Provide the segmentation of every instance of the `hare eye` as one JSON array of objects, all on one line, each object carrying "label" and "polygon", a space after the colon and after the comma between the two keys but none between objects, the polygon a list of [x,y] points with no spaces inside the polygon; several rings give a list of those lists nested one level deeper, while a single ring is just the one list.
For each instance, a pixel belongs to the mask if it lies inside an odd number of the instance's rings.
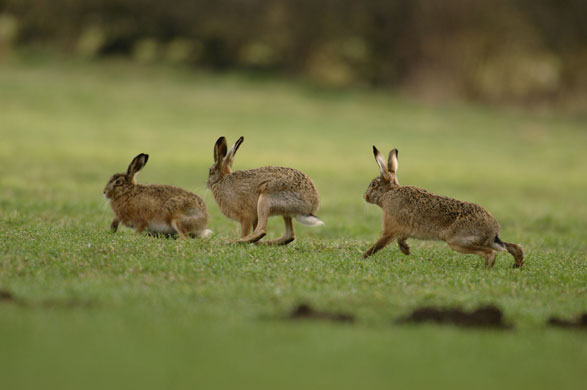
[{"label": "hare eye", "polygon": [[116,185],[120,185],[122,184],[122,180],[121,179],[117,179],[114,184]]},{"label": "hare eye", "polygon": [[371,184],[371,187],[375,187],[376,186],[376,182],[374,180]]}]

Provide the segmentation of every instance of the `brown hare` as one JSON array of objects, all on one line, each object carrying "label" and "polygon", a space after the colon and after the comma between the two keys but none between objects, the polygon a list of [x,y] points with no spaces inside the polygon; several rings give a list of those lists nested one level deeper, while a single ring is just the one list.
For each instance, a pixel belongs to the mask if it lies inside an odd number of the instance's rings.
[{"label": "brown hare", "polygon": [[379,240],[364,253],[363,257],[367,257],[382,249],[395,238],[402,253],[409,256],[410,248],[405,241],[409,238],[443,240],[456,252],[481,255],[485,260],[485,264],[488,268],[494,265],[497,251],[508,251],[515,259],[514,267],[520,267],[524,264],[522,248],[518,245],[501,241],[499,237],[500,226],[496,220],[489,212],[479,205],[433,194],[425,190],[411,186],[400,186],[396,174],[398,166],[398,152],[396,148],[390,151],[387,163],[374,145],[373,152],[381,174],[371,182],[364,196],[367,202],[380,206],[383,210],[383,232]]},{"label": "brown hare", "polygon": [[266,235],[267,221],[270,216],[279,215],[283,217],[285,224],[285,234],[280,238],[264,242],[265,244],[285,245],[295,240],[292,218],[296,218],[301,223],[312,226],[323,225],[322,221],[314,215],[318,211],[320,202],[319,195],[313,182],[308,176],[298,170],[282,167],[263,167],[255,169],[238,171],[233,172],[231,168],[236,153],[244,138],[240,137],[228,152],[225,137],[220,137],[214,147],[214,163],[210,169],[207,184],[224,215],[241,223],[241,237],[239,242],[250,243],[256,243]]},{"label": "brown hare", "polygon": [[171,185],[152,185],[136,184],[136,175],[147,163],[149,155],[141,153],[133,159],[128,168],[126,173],[119,173],[112,176],[104,189],[104,196],[110,200],[110,204],[115,216],[110,227],[115,233],[120,222],[129,227],[134,228],[139,234],[146,230],[153,234],[173,235],[178,234],[182,239],[188,236],[206,237],[212,232],[206,228],[208,221],[208,214],[206,206],[202,199],[195,194]]}]

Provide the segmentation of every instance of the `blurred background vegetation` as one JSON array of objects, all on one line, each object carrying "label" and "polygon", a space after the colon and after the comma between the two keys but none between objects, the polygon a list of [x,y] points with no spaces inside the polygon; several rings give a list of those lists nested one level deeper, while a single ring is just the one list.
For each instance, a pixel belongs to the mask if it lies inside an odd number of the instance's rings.
[{"label": "blurred background vegetation", "polygon": [[301,77],[328,87],[364,86],[400,90],[413,96],[432,101],[451,99],[542,107],[553,107],[585,111],[587,106],[587,2],[583,0],[361,0],[175,0],[171,2],[156,0],[0,0],[0,60],[9,58],[20,48],[34,48],[88,58],[124,56],[140,63],[166,63],[217,70],[244,70],[265,74]]}]

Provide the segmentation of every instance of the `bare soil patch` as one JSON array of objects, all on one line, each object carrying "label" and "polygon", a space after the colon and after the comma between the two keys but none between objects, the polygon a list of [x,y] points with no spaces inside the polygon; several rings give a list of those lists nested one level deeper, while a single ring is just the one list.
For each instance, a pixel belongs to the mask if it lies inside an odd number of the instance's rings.
[{"label": "bare soil patch", "polygon": [[15,297],[14,296],[10,291],[6,290],[0,290],[0,302],[12,302],[16,301]]},{"label": "bare soil patch", "polygon": [[314,310],[310,305],[302,303],[295,307],[292,311],[288,317],[288,319],[294,320],[299,319],[308,319],[327,320],[339,322],[352,323],[355,321],[355,317],[353,315],[346,313],[336,313]]},{"label": "bare soil patch", "polygon": [[477,309],[471,312],[467,312],[459,308],[447,308],[424,307],[416,309],[409,315],[398,320],[397,323],[405,324],[410,323],[425,323],[429,322],[443,324],[449,324],[461,327],[481,327],[503,329],[508,329],[512,326],[505,323],[503,319],[503,315],[500,309],[492,305],[488,305]]},{"label": "bare soil patch", "polygon": [[94,302],[90,301],[77,300],[69,299],[67,300],[51,299],[36,303],[27,302],[14,296],[14,294],[7,290],[0,290],[0,303],[10,303],[15,304],[22,307],[32,307],[55,308],[75,308],[79,307],[84,308],[95,306]]},{"label": "bare soil patch", "polygon": [[574,320],[568,320],[562,319],[558,317],[550,317],[547,324],[553,326],[567,328],[578,328],[587,329],[587,313],[583,313],[575,318]]}]

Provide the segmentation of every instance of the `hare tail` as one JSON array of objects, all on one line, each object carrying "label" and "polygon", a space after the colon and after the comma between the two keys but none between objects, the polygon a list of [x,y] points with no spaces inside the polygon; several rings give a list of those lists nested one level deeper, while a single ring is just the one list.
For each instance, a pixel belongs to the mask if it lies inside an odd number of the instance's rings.
[{"label": "hare tail", "polygon": [[205,229],[199,233],[199,237],[202,238],[206,238],[213,234],[212,230],[208,229]]},{"label": "hare tail", "polygon": [[317,217],[313,215],[297,215],[295,217],[297,221],[305,225],[312,226],[317,226],[324,225],[323,221]]}]

